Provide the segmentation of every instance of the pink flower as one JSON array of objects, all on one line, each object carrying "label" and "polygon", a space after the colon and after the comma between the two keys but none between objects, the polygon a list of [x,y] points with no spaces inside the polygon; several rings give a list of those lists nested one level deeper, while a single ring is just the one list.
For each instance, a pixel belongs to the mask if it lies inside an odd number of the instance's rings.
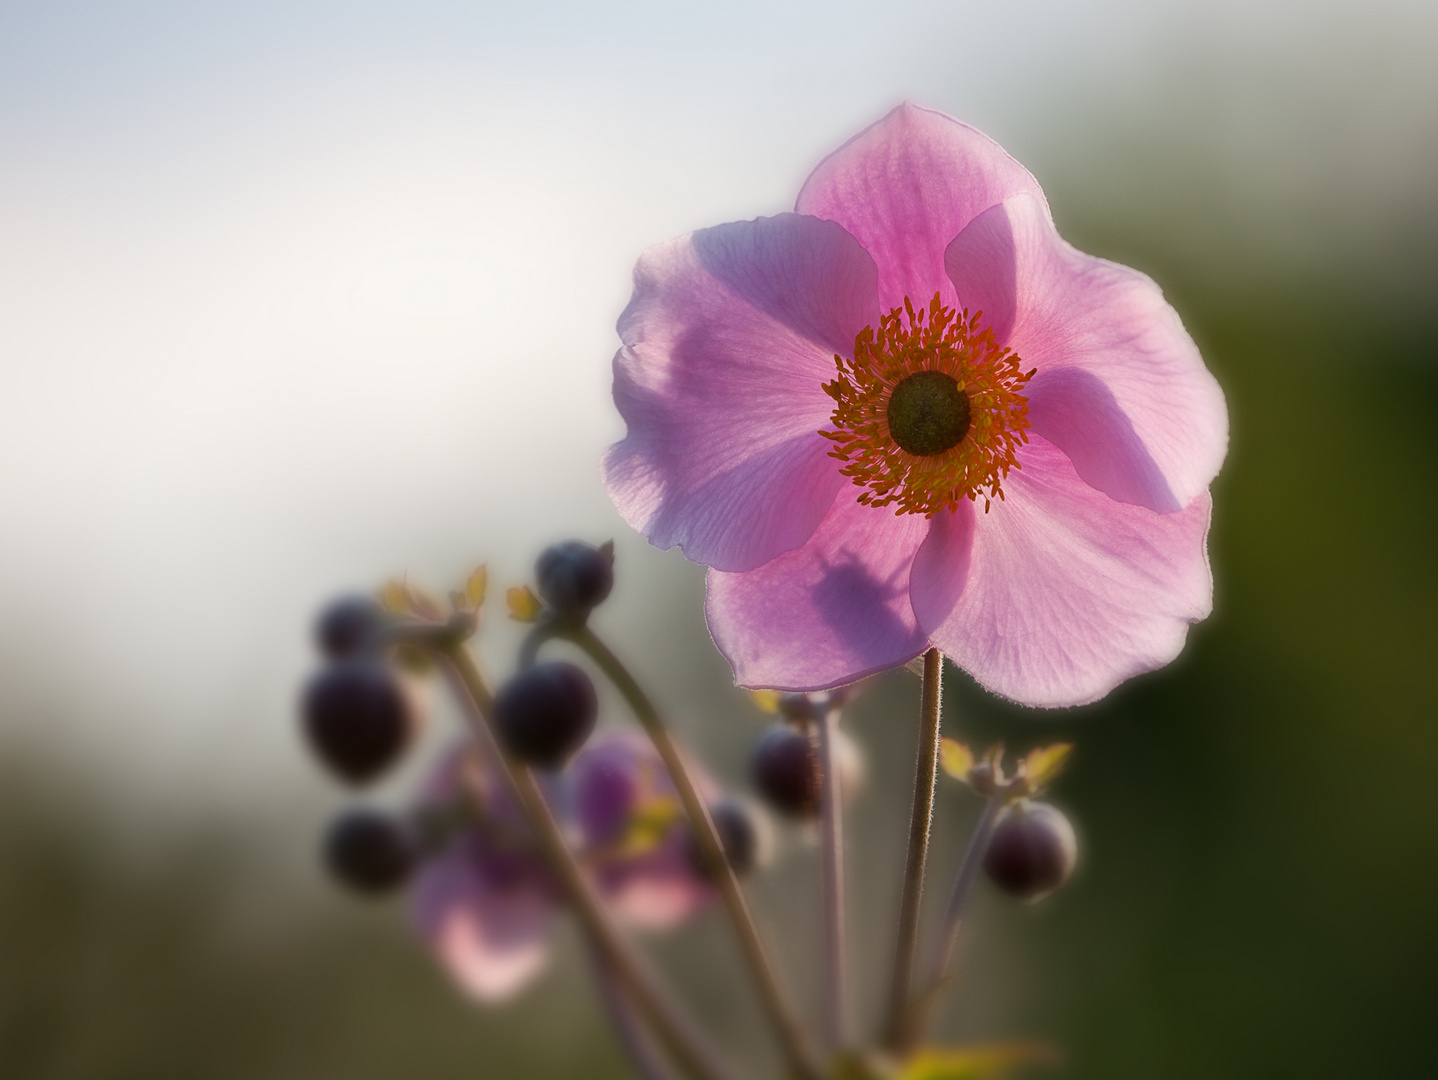
[{"label": "pink flower", "polygon": [[[480,1000],[498,1001],[520,991],[548,962],[555,922],[564,905],[563,896],[517,807],[504,789],[496,772],[465,750],[447,756],[427,783],[424,800],[437,804],[452,801],[463,785],[477,807],[476,825],[453,836],[443,849],[426,861],[413,884],[411,904],[416,925],[459,986]],[[688,833],[671,783],[653,746],[633,732],[599,734],[579,752],[569,770],[550,784],[546,794],[558,818],[571,834],[578,857],[619,919],[642,929],[667,930],[711,903],[715,892],[688,855]],[[712,798],[715,785],[700,775],[701,792]]]},{"label": "pink flower", "polygon": [[[601,891],[619,918],[644,929],[665,930],[677,925],[709,904],[716,897],[712,885],[699,871],[676,791],[653,745],[639,732],[621,731],[596,738],[577,755],[569,775],[571,811],[579,829],[581,845]],[[719,790],[705,774],[693,768],[701,796],[712,803]]]},{"label": "pink flower", "polygon": [[1224,396],[1158,286],[1138,272],[1078,252],[1058,237],[1037,181],[990,139],[946,116],[905,104],[825,160],[806,182],[794,213],[709,228],[647,250],[635,269],[635,296],[620,319],[614,395],[629,432],[604,458],[605,484],[624,518],[653,542],[709,566],[706,611],[710,630],[742,686],[822,690],[898,665],[935,645],[991,690],[1025,704],[1055,706],[1095,701],[1125,679],[1173,660],[1191,624],[1210,613],[1212,586],[1205,545],[1211,505],[1207,489],[1227,452]]}]

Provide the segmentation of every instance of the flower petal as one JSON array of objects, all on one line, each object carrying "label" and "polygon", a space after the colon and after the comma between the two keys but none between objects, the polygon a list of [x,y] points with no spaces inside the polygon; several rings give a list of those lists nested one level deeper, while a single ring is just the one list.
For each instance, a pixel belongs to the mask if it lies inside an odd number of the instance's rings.
[{"label": "flower petal", "polygon": [[1226,453],[1228,429],[1224,395],[1156,283],[1137,271],[1081,253],[1060,238],[1040,200],[1019,195],[985,211],[950,243],[945,260],[962,305],[984,313],[984,322],[1037,373],[1027,389],[1032,429],[1068,454],[1082,479],[1115,499],[1167,513],[1186,507],[1213,481]]},{"label": "flower petal", "polygon": [[1113,500],[1082,481],[1065,453],[1038,436],[1018,455],[1022,468],[1009,473],[1004,485],[1006,498],[985,514],[968,505],[955,514],[935,516],[928,538],[914,560],[911,589],[914,609],[932,642],[988,689],[1024,704],[1049,707],[1081,704],[1097,700],[1127,678],[1171,662],[1181,650],[1189,624],[1209,615],[1213,588],[1204,544],[1211,511],[1206,492],[1182,510],[1168,515]]},{"label": "flower petal", "polygon": [[872,260],[852,237],[834,223],[788,214],[701,231],[646,251],[635,270],[636,294],[618,323],[624,346],[614,360],[616,403],[629,428],[626,439],[610,448],[602,466],[609,493],[626,520],[662,549],[677,545],[694,561],[732,571],[749,570],[807,542],[844,482],[819,430],[828,424],[833,402],[821,388],[834,374],[833,354],[851,350],[855,335],[877,317],[876,273]]},{"label": "flower petal", "polygon": [[463,840],[426,863],[414,885],[412,911],[415,923],[449,973],[464,991],[483,1001],[498,1001],[518,992],[547,962],[557,905],[548,882],[539,874],[488,874]]},{"label": "flower petal", "polygon": [[[688,828],[678,810],[677,791],[651,741],[633,730],[602,732],[579,752],[570,770],[571,801],[581,837],[591,848],[588,857],[598,890],[621,920],[652,931],[670,929],[710,903],[715,895],[712,885],[698,873],[688,853]],[[672,800],[677,815],[654,845],[632,850],[603,851],[604,846],[619,840],[641,802],[658,798]],[[697,790],[707,802],[718,797],[720,789],[702,768],[696,764],[690,766]]]},{"label": "flower petal", "polygon": [[954,305],[954,291],[944,266],[944,248],[977,214],[1016,193],[1029,193],[1042,203],[1042,192],[1034,178],[996,143],[978,131],[943,114],[904,103],[822,162],[802,188],[796,206],[798,212],[838,222],[868,250],[879,267],[879,300],[885,310],[902,305],[905,295],[924,306],[937,291],[949,307]]},{"label": "flower petal", "polygon": [[687,827],[676,822],[669,836],[660,847],[639,857],[596,868],[596,879],[599,890],[621,921],[648,930],[661,931],[673,928],[712,903],[716,896],[713,886],[698,873],[688,853],[685,838]]},{"label": "flower petal", "polygon": [[808,544],[755,570],[738,574],[709,571],[705,617],[714,640],[729,661],[740,686],[789,690],[817,690],[844,684],[906,662],[924,649],[926,643],[909,603],[909,566],[930,525],[921,515],[904,515],[857,504],[858,488],[842,492]]}]

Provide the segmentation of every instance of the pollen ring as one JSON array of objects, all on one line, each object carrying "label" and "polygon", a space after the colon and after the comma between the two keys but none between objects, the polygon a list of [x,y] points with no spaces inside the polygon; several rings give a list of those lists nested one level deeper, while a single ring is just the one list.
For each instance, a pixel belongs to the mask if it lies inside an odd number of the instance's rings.
[{"label": "pollen ring", "polygon": [[836,354],[837,377],[822,387],[835,402],[830,429],[818,433],[836,444],[829,454],[845,463],[840,472],[865,489],[857,501],[874,507],[894,506],[894,512],[932,515],[983,495],[986,512],[994,498],[1003,500],[1002,481],[1011,468],[1020,468],[1015,452],[1028,441],[1028,401],[1022,392],[1036,371],[1022,371],[1020,356],[998,345],[991,328],[980,328],[981,314],[944,307],[937,293],[927,308],[916,309],[909,298],[856,336],[851,359]]}]

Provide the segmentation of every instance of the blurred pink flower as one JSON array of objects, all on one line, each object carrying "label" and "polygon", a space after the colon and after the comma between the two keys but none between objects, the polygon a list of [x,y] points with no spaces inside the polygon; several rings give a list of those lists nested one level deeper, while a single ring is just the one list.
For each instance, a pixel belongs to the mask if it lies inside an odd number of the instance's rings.
[{"label": "blurred pink flower", "polygon": [[[677,925],[710,903],[716,895],[711,883],[699,873],[675,787],[650,741],[638,732],[616,731],[592,740],[576,757],[568,775],[571,812],[579,833],[580,848],[602,892],[620,920],[646,929],[663,930]],[[718,788],[698,767],[690,765],[700,794],[709,803],[718,797]]]},{"label": "blurred pink flower", "polygon": [[711,632],[744,686],[799,690],[830,688],[903,663],[934,645],[1000,695],[1032,705],[1059,706],[1095,701],[1127,677],[1161,666],[1179,654],[1189,625],[1210,613],[1212,586],[1205,545],[1210,513],[1208,490],[1227,451],[1224,396],[1158,286],[1139,272],[1078,252],[1058,236],[1037,181],[990,139],[951,118],[906,103],[821,163],[799,194],[796,213],[709,228],[647,250],[635,269],[635,295],[620,319],[613,394],[629,431],[603,461],[607,489],[626,520],[654,543],[709,566],[706,612]]},{"label": "blurred pink flower", "polygon": [[[413,883],[411,900],[414,922],[456,982],[474,998],[495,1002],[516,993],[548,963],[555,921],[565,902],[520,812],[493,769],[468,752],[459,750],[443,760],[427,783],[423,799],[436,804],[451,802],[464,785],[477,810],[476,825],[455,835],[443,849],[426,860]],[[602,895],[620,920],[645,929],[667,930],[712,901],[713,891],[688,856],[687,828],[662,763],[648,741],[628,731],[597,735],[576,757],[569,770],[548,783],[546,795]],[[712,798],[715,785],[701,775],[701,792]]]}]

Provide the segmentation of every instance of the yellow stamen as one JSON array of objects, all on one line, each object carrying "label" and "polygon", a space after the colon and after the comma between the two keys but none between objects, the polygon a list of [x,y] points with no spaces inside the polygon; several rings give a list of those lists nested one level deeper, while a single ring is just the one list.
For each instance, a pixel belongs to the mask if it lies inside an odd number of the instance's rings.
[{"label": "yellow stamen", "polygon": [[[957,312],[942,305],[936,292],[927,310],[915,310],[909,298],[881,318],[878,330],[868,326],[856,336],[851,360],[835,355],[838,377],[822,387],[837,402],[831,418],[835,430],[818,433],[837,444],[830,455],[846,463],[840,472],[865,489],[858,502],[877,507],[895,505],[895,513],[923,513],[926,517],[984,495],[986,513],[993,498],[1004,499],[1001,482],[1011,468],[1019,468],[1015,451],[1028,440],[1027,398],[1021,393],[1035,371],[1022,372],[1020,358],[1009,349],[999,347],[990,328],[979,329],[980,313]],[[890,426],[919,423],[906,415],[891,422],[889,407],[896,386],[919,372],[940,372],[952,378],[968,408],[967,426],[955,421],[948,429],[963,434],[956,444],[941,436],[935,441],[904,439],[911,447],[931,444],[945,448],[931,453],[912,453],[900,446]],[[926,414],[923,423],[936,423]]]}]

